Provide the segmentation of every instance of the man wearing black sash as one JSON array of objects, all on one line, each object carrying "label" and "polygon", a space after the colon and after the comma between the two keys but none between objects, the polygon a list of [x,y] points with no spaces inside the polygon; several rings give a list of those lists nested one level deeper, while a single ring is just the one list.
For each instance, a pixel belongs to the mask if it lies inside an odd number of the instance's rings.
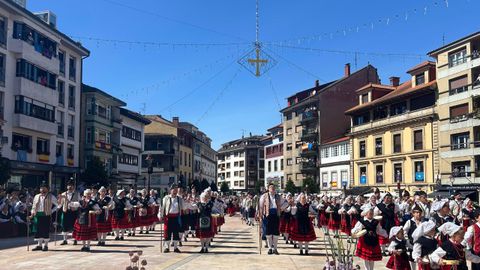
[{"label": "man wearing black sash", "polygon": [[49,192],[49,187],[44,181],[40,186],[40,193],[34,196],[32,207],[31,214],[30,218],[33,219],[33,227],[34,237],[35,241],[38,241],[38,246],[31,250],[36,251],[41,250],[48,251],[49,233],[50,233],[51,217],[53,213],[57,210],[58,206],[57,200],[54,195]]},{"label": "man wearing black sash", "polygon": [[180,237],[179,233],[181,229],[181,218],[183,207],[183,199],[178,196],[177,193],[178,192],[176,183],[172,185],[170,189],[170,194],[164,197],[161,211],[161,215],[164,219],[164,248],[165,246],[164,252],[167,253],[169,252],[169,247],[170,243],[173,239],[174,252],[179,253],[181,252],[178,248],[178,242],[180,241]]},{"label": "man wearing black sash", "polygon": [[264,193],[261,197],[259,201],[258,217],[264,222],[260,223],[264,226],[269,250],[267,254],[274,254],[279,255],[277,250],[277,246],[279,235],[279,227],[281,206],[283,202],[281,197],[276,192],[274,184],[270,183],[268,186],[268,192]]}]

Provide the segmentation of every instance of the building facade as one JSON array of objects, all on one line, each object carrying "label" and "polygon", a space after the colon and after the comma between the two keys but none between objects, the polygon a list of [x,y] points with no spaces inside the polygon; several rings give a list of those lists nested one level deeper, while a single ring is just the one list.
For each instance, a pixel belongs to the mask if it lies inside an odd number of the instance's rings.
[{"label": "building facade", "polygon": [[224,181],[226,182],[232,191],[254,191],[259,187],[263,186],[265,177],[264,146],[264,136],[251,136],[223,144],[221,148],[218,151],[217,157],[218,171],[218,177],[217,186],[220,187]]},{"label": "building facade", "polygon": [[122,126],[122,119],[120,113],[120,107],[127,105],[124,102],[97,88],[83,84],[82,86],[81,121],[81,137],[80,141],[82,146],[80,153],[80,158],[83,166],[86,170],[90,162],[95,158],[99,158],[105,168],[110,179],[114,184],[118,181],[118,173],[117,162],[118,156],[121,150],[120,146]]},{"label": "building facade", "polygon": [[346,111],[346,114],[351,116],[352,122],[351,132],[352,152],[352,186],[357,187],[374,186],[391,191],[397,191],[398,187],[412,191],[421,189],[428,192],[432,192],[435,186],[436,173],[438,169],[438,148],[436,136],[437,132],[436,96],[437,90],[435,64],[431,62],[424,62],[409,70],[411,79],[399,85],[399,77],[390,77],[391,85],[368,84],[357,90],[358,98],[358,105]]},{"label": "building facade", "polygon": [[50,12],[38,14],[31,13],[25,7],[12,1],[0,1],[0,97],[1,155],[10,160],[12,174],[8,184],[19,187],[36,187],[43,181],[48,181],[54,190],[62,189],[69,177],[75,177],[79,174],[80,116],[80,95],[82,79],[82,60],[89,55],[89,51],[58,30],[55,24],[50,23],[48,18],[53,18],[54,14]]},{"label": "building facade", "polygon": [[[194,138],[192,133],[182,127],[178,127],[178,136],[180,145],[179,152],[179,163],[180,181],[184,181],[186,185],[191,185],[194,179],[193,168],[193,146]],[[174,118],[173,123],[175,124],[179,120]]]},{"label": "building facade", "polygon": [[299,92],[288,98],[288,106],[280,111],[283,115],[284,143],[284,151],[285,167],[284,172],[286,181],[292,180],[296,186],[302,186],[304,178],[312,178],[320,186],[319,167],[321,163],[319,145],[343,137],[350,126],[350,119],[344,114],[345,110],[354,106],[357,102],[356,90],[367,83],[377,83],[379,79],[375,68],[369,65],[353,73],[350,72],[350,65],[346,64],[343,77],[334,81],[320,85],[317,80],[315,87]]},{"label": "building facade", "polygon": [[320,186],[322,190],[339,190],[345,188],[350,188],[350,142],[349,137],[344,137],[321,145],[320,156],[321,156],[320,173]]},{"label": "building facade", "polygon": [[439,95],[438,102],[440,159],[440,181],[442,186],[452,186],[456,189],[462,188],[475,190],[480,183],[480,73],[480,31],[441,47],[429,53],[430,56],[436,59],[436,70]]},{"label": "building facade", "polygon": [[269,183],[274,183],[278,189],[284,190],[285,186],[284,167],[283,144],[283,124],[278,125],[269,129],[267,135],[270,137],[267,144],[265,146],[265,188],[267,189]]},{"label": "building facade", "polygon": [[120,139],[120,151],[114,160],[113,173],[117,175],[118,180],[117,185],[121,187],[128,186],[145,187],[145,182],[140,174],[141,166],[141,155],[144,150],[144,127],[152,122],[139,114],[124,108],[120,108],[120,114],[122,123],[122,127]]}]

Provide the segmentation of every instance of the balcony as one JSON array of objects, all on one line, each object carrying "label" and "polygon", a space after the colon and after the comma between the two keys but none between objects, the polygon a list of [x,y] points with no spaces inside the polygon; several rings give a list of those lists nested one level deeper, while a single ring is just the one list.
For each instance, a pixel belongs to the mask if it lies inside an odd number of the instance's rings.
[{"label": "balcony", "polygon": [[300,167],[302,174],[316,174],[318,171],[318,169],[315,163],[310,161],[309,162],[305,162],[301,163]]},{"label": "balcony", "polygon": [[440,95],[438,102],[439,105],[443,105],[462,100],[466,99],[470,99],[473,96],[480,96],[480,84],[478,83],[474,83],[476,84],[472,84],[449,90],[448,95]]},{"label": "balcony", "polygon": [[318,119],[318,115],[316,111],[311,111],[307,112],[304,112],[301,116],[300,124],[305,125],[311,123],[312,123]]},{"label": "balcony", "polygon": [[469,157],[479,155],[480,155],[480,144],[479,140],[474,142],[464,143],[454,144],[449,146],[448,151],[440,151],[440,157],[443,158],[450,158]]},{"label": "balcony", "polygon": [[32,81],[26,78],[22,77],[15,77],[14,81],[13,90],[14,95],[18,95],[25,96],[44,103],[51,104],[57,104],[58,100],[58,92],[46,86]]},{"label": "balcony", "polygon": [[304,129],[302,132],[301,139],[302,141],[307,142],[314,142],[318,140],[318,133],[316,129]]},{"label": "balcony", "polygon": [[37,157],[38,162],[45,163],[49,163],[50,160],[49,155],[50,154],[38,154]]},{"label": "balcony", "polygon": [[33,131],[41,132],[45,134],[53,135],[57,135],[58,128],[57,127],[57,123],[48,121],[40,120],[34,117],[18,113],[14,113],[13,118],[12,125],[15,127],[22,128]]},{"label": "balcony", "polygon": [[454,63],[449,61],[448,65],[440,66],[438,68],[437,76],[437,80],[442,79],[446,77],[454,75],[454,74],[480,66],[480,59],[478,56],[478,54],[474,53],[474,54],[467,56],[463,57],[465,58],[457,59]]},{"label": "balcony", "polygon": [[17,58],[23,58],[36,65],[44,68],[55,74],[59,74],[60,70],[60,63],[58,57],[53,57],[49,58],[45,56],[41,53],[36,50],[34,46],[20,39],[11,38],[8,42],[8,46],[11,51],[17,54]]},{"label": "balcony", "polygon": [[95,143],[95,147],[96,149],[100,149],[108,151],[111,151],[112,149],[112,145],[108,143],[100,141],[96,141]]},{"label": "balcony", "polygon": [[318,152],[316,148],[316,147],[311,149],[307,149],[301,152],[301,157],[309,158],[310,157],[314,157],[318,156]]},{"label": "balcony", "polygon": [[58,125],[57,136],[63,138],[64,136],[64,125],[65,124],[61,123],[56,124]]}]

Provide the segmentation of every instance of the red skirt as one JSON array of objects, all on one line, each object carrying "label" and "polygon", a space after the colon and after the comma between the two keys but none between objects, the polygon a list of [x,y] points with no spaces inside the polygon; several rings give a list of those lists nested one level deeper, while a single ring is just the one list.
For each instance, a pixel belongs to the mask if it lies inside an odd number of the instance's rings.
[{"label": "red skirt", "polygon": [[154,208],[154,215],[152,219],[154,223],[159,223],[160,221],[160,219],[158,217],[159,210],[159,206],[157,205],[155,205]]},{"label": "red skirt", "polygon": [[332,218],[330,218],[328,222],[328,228],[331,230],[339,230],[340,228],[340,221],[337,221]]},{"label": "red skirt", "polygon": [[293,218],[294,217],[290,217],[290,218],[288,221],[285,217],[281,217],[279,225],[279,232],[283,234],[291,233],[290,232],[290,222]]},{"label": "red skirt", "polygon": [[356,252],[356,256],[357,256],[364,260],[371,261],[380,261],[382,260],[382,256],[381,252],[380,245],[378,244],[374,246],[370,246],[366,244],[365,245],[364,237],[360,237],[357,244]]},{"label": "red skirt", "polygon": [[196,237],[201,239],[206,238],[212,238],[215,236],[216,232],[213,225],[213,220],[217,218],[212,217],[211,219],[212,223],[210,227],[210,229],[200,229],[199,222],[197,219],[196,228]]},{"label": "red skirt", "polygon": [[155,206],[149,206],[147,209],[147,216],[148,222],[147,226],[148,226],[156,222],[157,222],[157,215],[155,210]]},{"label": "red skirt", "polygon": [[311,222],[309,218],[308,225],[308,233],[306,234],[301,234],[299,231],[298,227],[298,223],[299,221],[295,219],[292,219],[290,223],[292,224],[290,238],[295,241],[304,242],[310,242],[316,240],[316,236],[312,222]]},{"label": "red skirt", "polygon": [[432,270],[431,266],[429,265],[431,264],[427,264],[419,263],[417,265],[418,270]]},{"label": "red skirt", "polygon": [[235,213],[235,209],[232,205],[232,207],[228,207],[227,210],[227,214],[230,214],[228,215],[233,216]]},{"label": "red skirt", "polygon": [[324,227],[328,225],[328,222],[325,211],[324,210],[320,210],[322,211],[319,211],[319,228]]},{"label": "red skirt", "polygon": [[112,222],[112,228],[115,229],[126,229],[131,228],[130,221],[129,223],[129,218],[127,213],[125,213],[124,217],[120,219],[118,219],[114,216],[113,215]]},{"label": "red skirt", "polygon": [[356,217],[356,215],[351,215],[351,228],[354,228],[356,224],[358,221]]},{"label": "red skirt", "polygon": [[107,233],[112,231],[112,224],[110,222],[106,221],[107,222],[97,222],[97,233]]},{"label": "red skirt", "polygon": [[85,241],[94,240],[97,238],[97,234],[96,223],[94,227],[93,222],[91,222],[90,227],[87,223],[87,225],[80,225],[76,219],[74,226],[74,232],[73,230],[72,236],[75,240],[80,241]]},{"label": "red skirt", "polygon": [[396,255],[391,255],[387,263],[386,267],[390,269],[401,270],[411,270],[410,264],[408,260],[406,260],[400,256]]},{"label": "red skirt", "polygon": [[389,239],[379,235],[379,244],[382,245],[387,245],[391,242],[390,241]]},{"label": "red skirt", "polygon": [[340,227],[340,231],[350,236],[351,234],[351,230],[352,228],[350,224],[348,224],[346,218],[342,218],[341,221]]}]

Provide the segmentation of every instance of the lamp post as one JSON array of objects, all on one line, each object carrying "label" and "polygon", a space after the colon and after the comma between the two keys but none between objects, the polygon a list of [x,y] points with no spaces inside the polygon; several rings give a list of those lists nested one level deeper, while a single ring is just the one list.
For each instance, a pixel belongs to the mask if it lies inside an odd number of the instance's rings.
[{"label": "lamp post", "polygon": [[153,174],[153,165],[152,167],[153,160],[150,154],[148,154],[145,160],[146,160],[148,166],[147,169],[148,179],[147,186],[147,190],[150,191],[151,177],[152,172]]}]

